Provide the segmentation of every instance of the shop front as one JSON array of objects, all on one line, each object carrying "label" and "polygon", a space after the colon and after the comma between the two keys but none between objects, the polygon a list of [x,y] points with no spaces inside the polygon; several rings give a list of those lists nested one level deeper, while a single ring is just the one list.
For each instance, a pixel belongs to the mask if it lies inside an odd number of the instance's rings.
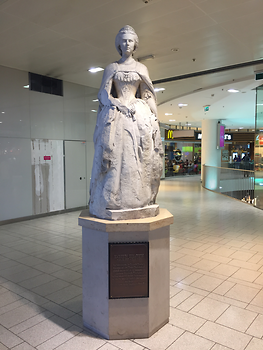
[{"label": "shop front", "polygon": [[199,174],[201,170],[201,142],[197,139],[196,135],[196,131],[192,130],[182,130],[170,129],[165,131],[165,138],[164,142],[165,156],[165,177],[168,177],[180,175],[192,175]]}]

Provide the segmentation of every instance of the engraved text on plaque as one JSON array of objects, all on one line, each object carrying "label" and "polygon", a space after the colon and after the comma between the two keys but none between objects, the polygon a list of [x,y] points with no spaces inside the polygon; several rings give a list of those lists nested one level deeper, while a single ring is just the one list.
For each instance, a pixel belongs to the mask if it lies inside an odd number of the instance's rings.
[{"label": "engraved text on plaque", "polygon": [[109,299],[122,298],[149,297],[149,246],[148,241],[144,243],[109,243]]}]

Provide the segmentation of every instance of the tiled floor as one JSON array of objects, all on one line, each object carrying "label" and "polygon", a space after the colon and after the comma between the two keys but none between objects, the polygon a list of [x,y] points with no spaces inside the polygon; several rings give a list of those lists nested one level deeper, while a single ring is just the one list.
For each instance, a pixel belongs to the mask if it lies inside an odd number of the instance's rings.
[{"label": "tiled floor", "polygon": [[81,313],[82,286],[81,277],[81,230],[77,223],[78,211],[65,214],[0,226],[0,350],[12,349],[19,350],[49,350],[53,349],[64,350],[141,350],[145,349],[160,350],[263,350],[263,212],[246,204],[203,189],[198,175],[162,181],[158,199],[160,206],[168,209],[174,216],[174,223],[171,227],[171,303],[170,322],[149,339],[137,339],[121,341],[106,341],[83,329]]}]

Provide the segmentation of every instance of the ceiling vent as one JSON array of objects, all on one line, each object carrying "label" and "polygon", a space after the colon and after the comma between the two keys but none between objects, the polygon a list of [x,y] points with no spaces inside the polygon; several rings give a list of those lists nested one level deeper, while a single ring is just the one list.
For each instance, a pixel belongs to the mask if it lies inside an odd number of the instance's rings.
[{"label": "ceiling vent", "polygon": [[149,55],[137,58],[137,59],[140,63],[142,61],[154,59],[155,57],[155,56],[151,54]]}]

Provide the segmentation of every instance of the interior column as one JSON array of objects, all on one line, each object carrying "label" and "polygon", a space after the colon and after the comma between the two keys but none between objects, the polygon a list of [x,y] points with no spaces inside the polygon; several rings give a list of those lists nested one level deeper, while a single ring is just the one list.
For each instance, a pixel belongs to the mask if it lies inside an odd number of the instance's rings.
[{"label": "interior column", "polygon": [[[203,165],[214,167],[221,167],[221,150],[217,148],[217,142],[218,120],[202,120],[202,132],[201,155],[201,162],[202,166],[201,175],[201,179],[203,186],[209,189],[214,190],[218,187],[218,170],[214,168],[207,169],[206,174],[204,174]],[[206,183],[204,185],[204,179]]]}]

